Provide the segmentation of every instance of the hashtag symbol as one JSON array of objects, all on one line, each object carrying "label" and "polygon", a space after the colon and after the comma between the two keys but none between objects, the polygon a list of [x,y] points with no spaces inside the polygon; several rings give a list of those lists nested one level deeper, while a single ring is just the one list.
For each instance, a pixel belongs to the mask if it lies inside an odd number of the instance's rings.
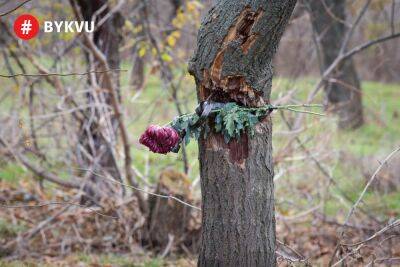
[{"label": "hashtag symbol", "polygon": [[30,14],[23,14],[16,18],[14,22],[14,32],[18,38],[22,39],[23,40],[29,40],[35,37],[39,33],[40,29],[40,27],[38,19],[34,16]]},{"label": "hashtag symbol", "polygon": [[24,20],[24,23],[21,24],[21,31],[23,35],[25,35],[29,34],[29,33],[32,29],[32,25],[31,20]]}]

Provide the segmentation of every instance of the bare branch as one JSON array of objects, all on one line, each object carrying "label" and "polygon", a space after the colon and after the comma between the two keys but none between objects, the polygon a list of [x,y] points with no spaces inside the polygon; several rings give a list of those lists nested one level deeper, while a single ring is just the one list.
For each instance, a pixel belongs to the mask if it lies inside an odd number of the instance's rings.
[{"label": "bare branch", "polygon": [[[6,11],[5,12],[0,14],[0,18],[1,17],[5,16],[15,11],[27,3],[33,0],[26,0],[22,2],[15,7],[10,10]],[[2,5],[3,8],[4,6],[5,5],[9,3],[15,4],[15,1],[13,0],[12,1],[8,1],[8,2]]]},{"label": "bare branch", "polygon": [[106,217],[114,219],[118,219],[118,217],[107,215],[103,213],[99,212],[93,208],[83,205],[77,203],[69,202],[47,202],[45,203],[41,203],[34,205],[6,205],[0,204],[0,208],[9,209],[15,209],[34,208],[40,208],[50,206],[59,206],[57,205],[64,206],[76,206],[78,207],[87,209],[102,217]]},{"label": "bare branch", "polygon": [[55,175],[46,171],[40,167],[33,164],[23,155],[13,150],[5,140],[0,136],[0,143],[4,145],[9,152],[14,158],[36,175],[46,180],[54,183],[64,187],[71,188],[79,189],[81,184],[77,181],[71,179],[70,181],[66,181]]},{"label": "bare branch", "polygon": [[367,1],[360,12],[355,21],[347,33],[341,47],[339,54],[343,54],[346,50],[351,39],[353,35],[355,30],[366,12],[372,0],[367,0]]},{"label": "bare branch", "polygon": [[[400,151],[400,147],[399,147],[396,149],[387,156],[377,169],[368,182],[364,189],[361,193],[359,197],[355,203],[350,210],[347,216],[344,224],[346,224],[349,222],[350,218],[353,214],[360,203],[365,194],[375,179],[377,175],[380,171],[385,165],[386,163],[390,161],[390,160],[394,155]],[[342,230],[342,237],[344,232]]]},{"label": "bare branch", "polygon": [[400,219],[397,219],[397,220],[380,230],[367,239],[356,243],[351,244],[347,244],[343,243],[341,245],[345,246],[349,246],[349,247],[353,246],[357,246],[370,241],[389,230],[394,228],[400,226]]}]

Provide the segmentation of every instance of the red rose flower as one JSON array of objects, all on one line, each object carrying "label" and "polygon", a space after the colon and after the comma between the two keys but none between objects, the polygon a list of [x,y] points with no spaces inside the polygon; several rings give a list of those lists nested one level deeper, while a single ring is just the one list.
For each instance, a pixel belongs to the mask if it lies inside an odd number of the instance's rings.
[{"label": "red rose flower", "polygon": [[148,147],[152,152],[162,154],[166,154],[172,151],[180,141],[180,137],[177,131],[170,127],[163,127],[154,125],[150,125],[145,131],[140,138],[139,142],[144,145]]}]

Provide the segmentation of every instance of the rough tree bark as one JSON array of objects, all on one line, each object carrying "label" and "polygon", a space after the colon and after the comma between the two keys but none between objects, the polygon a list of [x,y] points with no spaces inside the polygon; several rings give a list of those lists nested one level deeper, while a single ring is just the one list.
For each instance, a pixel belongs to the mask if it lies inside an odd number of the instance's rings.
[{"label": "rough tree bark", "polygon": [[[272,124],[269,118],[265,118],[255,129],[256,134],[252,138],[243,133],[241,139],[225,143],[223,137],[216,133],[210,133],[205,139],[201,137],[199,143],[199,153],[202,194],[202,245],[198,266],[276,266],[275,245],[274,189],[271,137]],[[258,106],[269,103],[273,73],[271,62],[285,27],[296,4],[296,0],[245,0],[241,1],[219,0],[211,9],[203,21],[198,36],[197,49],[189,64],[189,71],[195,77],[199,101],[210,100],[210,101],[235,102],[247,106]]]},{"label": "rough tree bark", "polygon": [[[335,80],[326,84],[325,89],[327,101],[339,118],[339,128],[344,129],[352,129],[360,127],[363,123],[362,95],[360,82],[358,76],[353,60],[349,59],[339,65],[331,77]],[[325,69],[336,59],[339,53],[346,34],[346,26],[344,23],[346,20],[346,0],[307,0],[308,8],[311,18],[312,25],[316,33],[319,37],[322,68]]]}]

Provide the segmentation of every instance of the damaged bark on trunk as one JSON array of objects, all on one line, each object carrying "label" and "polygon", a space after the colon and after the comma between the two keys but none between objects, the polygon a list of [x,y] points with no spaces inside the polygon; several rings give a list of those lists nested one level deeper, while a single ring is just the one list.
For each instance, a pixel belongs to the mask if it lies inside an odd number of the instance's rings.
[{"label": "damaged bark on trunk", "polygon": [[[342,129],[352,129],[360,127],[363,123],[362,95],[360,82],[358,76],[353,60],[351,58],[342,62],[333,73],[330,80],[325,86],[325,90],[327,101],[339,118],[338,126]],[[322,66],[323,70],[327,69],[335,60],[338,56],[343,42],[346,36],[346,0],[307,0],[308,8],[310,13],[311,21],[314,30],[319,37],[319,42],[322,58]]]},{"label": "damaged bark on trunk", "polygon": [[[226,145],[221,135],[213,132],[199,139],[199,153],[202,194],[202,246],[198,266],[275,266],[275,236],[274,191],[271,135],[271,120],[267,117],[256,127],[254,138],[242,133],[240,140],[234,140]],[[196,52],[189,64],[189,71],[195,77],[199,101],[235,102],[241,105],[252,107],[260,106],[269,103],[272,80],[272,60],[285,27],[296,4],[296,0],[284,0],[280,1],[266,0],[238,1],[220,0],[211,9],[203,21],[199,31]]]}]

